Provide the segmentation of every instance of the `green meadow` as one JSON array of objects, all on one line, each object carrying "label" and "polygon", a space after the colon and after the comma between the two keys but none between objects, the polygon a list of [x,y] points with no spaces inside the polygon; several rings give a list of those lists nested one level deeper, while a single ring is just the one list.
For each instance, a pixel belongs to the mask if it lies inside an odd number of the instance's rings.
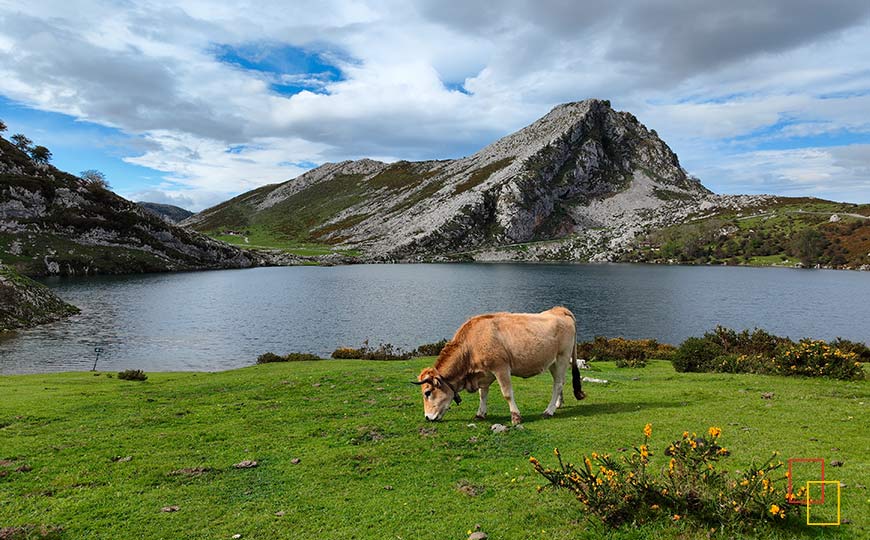
[{"label": "green meadow", "polygon": [[[722,428],[721,443],[733,453],[721,463],[727,469],[739,469],[779,451],[782,458],[822,457],[827,461],[826,478],[842,482],[841,512],[847,523],[837,527],[809,527],[795,519],[780,529],[767,526],[747,534],[760,538],[870,538],[869,383],[750,375],[676,373],[668,362],[654,361],[643,369],[617,369],[612,362],[598,362],[584,375],[609,380],[609,384],[584,384],[589,399],[577,403],[566,390],[566,403],[553,419],[541,419],[552,383],[548,375],[514,382],[518,404],[526,419],[522,428],[494,434],[491,423],[511,424],[507,405],[496,390],[491,394],[488,420],[473,420],[478,398],[469,394],[438,423],[425,422],[418,388],[408,384],[432,358],[407,361],[323,361],[268,364],[219,373],[150,373],[147,382],[126,381],[101,373],[0,376],[0,527],[25,527],[17,537],[38,537],[32,526],[58,527],[49,537],[84,539],[162,539],[283,538],[464,539],[477,525],[493,539],[660,538],[738,538],[743,536],[686,520],[654,522],[611,529],[585,517],[582,506],[566,492],[535,491],[542,481],[527,461],[531,455],[552,466],[555,446],[567,460],[579,461],[582,453],[618,451],[642,443],[644,424],[652,423],[653,466],[664,467],[663,449],[685,430],[703,432],[711,425]],[[255,468],[234,468],[246,459],[258,462]]]}]

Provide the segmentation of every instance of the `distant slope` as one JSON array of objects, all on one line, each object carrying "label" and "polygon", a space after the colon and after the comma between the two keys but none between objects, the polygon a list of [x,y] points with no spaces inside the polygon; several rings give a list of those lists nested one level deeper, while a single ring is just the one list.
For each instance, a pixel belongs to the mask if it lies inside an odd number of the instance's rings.
[{"label": "distant slope", "polygon": [[38,164],[8,141],[0,137],[0,260],[28,275],[118,273],[248,267],[262,262],[261,256],[173,225],[98,185],[85,183],[80,179],[46,164]]},{"label": "distant slope", "polygon": [[623,261],[704,264],[739,264],[793,266],[814,266],[870,270],[870,204],[839,203],[812,198],[767,197],[755,197],[755,202],[736,208],[712,208],[695,216],[683,223],[662,229],[637,239],[630,250],[622,256]]},{"label": "distant slope", "polygon": [[588,100],[559,106],[533,124],[490,145],[471,156],[457,160],[385,163],[365,160],[326,164],[283,184],[263,186],[184,220],[183,225],[214,235],[229,230],[284,238],[291,241],[325,243],[359,250],[370,258],[385,260],[615,259],[638,234],[681,221],[704,201],[717,200],[699,181],[688,176],[669,147],[628,112],[615,112],[607,101]]},{"label": "distant slope", "polygon": [[166,204],[140,201],[136,203],[136,204],[156,215],[163,218],[172,223],[178,223],[191,216],[195,213],[177,206]]},{"label": "distant slope", "polygon": [[45,286],[20,275],[0,263],[0,333],[5,331],[31,327],[37,325],[55,321],[79,312],[78,308],[63,301],[55,295]]}]

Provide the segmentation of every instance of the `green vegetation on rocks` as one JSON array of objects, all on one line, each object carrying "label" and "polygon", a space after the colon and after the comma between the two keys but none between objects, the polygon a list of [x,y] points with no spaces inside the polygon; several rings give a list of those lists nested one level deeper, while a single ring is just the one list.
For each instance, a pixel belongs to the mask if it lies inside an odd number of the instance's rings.
[{"label": "green vegetation on rocks", "polygon": [[79,309],[65,302],[59,298],[46,286],[20,275],[10,268],[0,264],[0,333],[11,330],[29,328],[37,325],[55,321],[74,314],[79,313]]}]

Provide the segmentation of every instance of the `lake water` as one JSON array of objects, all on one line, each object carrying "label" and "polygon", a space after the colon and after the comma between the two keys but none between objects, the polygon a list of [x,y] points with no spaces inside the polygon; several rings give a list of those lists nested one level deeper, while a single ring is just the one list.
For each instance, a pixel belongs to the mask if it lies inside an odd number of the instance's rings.
[{"label": "lake water", "polygon": [[84,370],[93,366],[95,346],[103,349],[98,368],[104,370],[139,368],[148,371],[181,370],[222,370],[253,364],[258,355],[269,350],[280,354],[296,351],[327,355],[337,347],[388,342],[408,349],[449,336],[471,315],[492,311],[540,311],[561,303],[577,315],[579,339],[600,335],[651,338],[674,344],[721,324],[738,329],[760,327],[781,335],[830,339],[836,336],[868,342],[870,338],[870,273],[838,271],[727,267],[692,267],[643,265],[499,264],[420,265],[368,265],[325,267],[286,267],[168,274],[52,279],[46,283],[66,300],[80,307],[83,314],[0,341],[0,374]]}]

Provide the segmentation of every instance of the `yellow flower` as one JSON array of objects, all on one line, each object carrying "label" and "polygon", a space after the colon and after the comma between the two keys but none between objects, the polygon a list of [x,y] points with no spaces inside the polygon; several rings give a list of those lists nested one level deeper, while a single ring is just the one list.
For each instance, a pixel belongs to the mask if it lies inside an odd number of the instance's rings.
[{"label": "yellow flower", "polygon": [[721,429],[717,427],[709,427],[708,432],[712,438],[716,438],[721,435]]},{"label": "yellow flower", "polygon": [[673,471],[675,469],[676,461],[674,458],[671,458],[669,464],[669,470]]},{"label": "yellow flower", "polygon": [[682,435],[682,438],[687,439],[689,435],[688,431],[684,431]]},{"label": "yellow flower", "polygon": [[740,482],[741,487],[742,486],[747,486],[749,484],[749,480],[747,479],[745,479]]},{"label": "yellow flower", "polygon": [[776,515],[780,512],[780,508],[778,505],[774,504],[772,504],[769,510],[772,515]]},{"label": "yellow flower", "polygon": [[559,448],[554,448],[554,456],[559,457],[560,453],[558,449]]},{"label": "yellow flower", "polygon": [[678,514],[674,514],[672,519],[675,521],[677,521],[681,519],[681,516]]},{"label": "yellow flower", "polygon": [[659,505],[655,504],[654,504],[649,507],[653,510],[657,510],[659,509]]},{"label": "yellow flower", "polygon": [[652,427],[650,423],[647,423],[644,428],[643,431],[644,435],[648,438],[651,437],[652,431]]},{"label": "yellow flower", "polygon": [[530,457],[528,461],[534,465],[536,465],[539,463],[537,459],[534,457]]}]

